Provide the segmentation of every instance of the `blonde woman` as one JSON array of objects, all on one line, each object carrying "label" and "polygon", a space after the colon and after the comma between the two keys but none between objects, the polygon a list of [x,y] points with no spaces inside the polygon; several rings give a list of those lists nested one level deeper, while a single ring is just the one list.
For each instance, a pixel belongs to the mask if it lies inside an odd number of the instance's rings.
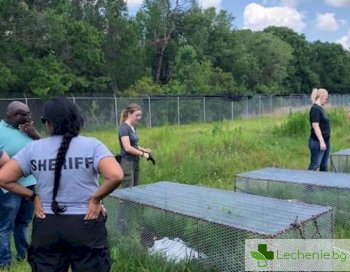
[{"label": "blonde woman", "polygon": [[328,171],[328,163],[330,152],[330,138],[331,132],[329,119],[324,109],[324,107],[328,101],[328,91],[325,89],[319,88],[321,89],[314,88],[311,95],[311,100],[313,104],[310,110],[310,114],[309,114],[311,130],[309,141],[310,157],[310,162],[308,170],[316,170],[319,168],[320,171]]},{"label": "blonde woman", "polygon": [[124,172],[124,178],[121,185],[122,188],[130,187],[138,185],[139,177],[139,159],[143,157],[147,159],[150,157],[151,151],[149,148],[144,148],[138,145],[139,140],[136,129],[136,126],[142,117],[142,109],[137,103],[132,103],[127,106],[121,113],[119,133],[119,138],[121,154],[121,166]]}]

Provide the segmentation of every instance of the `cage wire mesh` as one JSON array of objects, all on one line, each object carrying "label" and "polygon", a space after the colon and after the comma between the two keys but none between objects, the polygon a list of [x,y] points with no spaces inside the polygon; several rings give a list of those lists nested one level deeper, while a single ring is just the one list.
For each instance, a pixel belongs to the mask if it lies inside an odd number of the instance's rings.
[{"label": "cage wire mesh", "polygon": [[350,174],[344,173],[321,172],[313,171],[272,168],[265,168],[248,172],[237,174],[234,182],[235,191],[257,195],[277,198],[282,199],[286,199],[302,201],[307,203],[328,206],[333,208],[335,216],[335,238],[350,238]]},{"label": "cage wire mesh", "polygon": [[331,166],[332,172],[350,173],[350,149],[343,149],[345,150],[341,150],[332,154],[331,155],[330,159],[331,161]]},{"label": "cage wire mesh", "polygon": [[229,191],[163,181],[152,184],[117,190],[107,197],[105,203],[108,214],[107,227],[111,245],[118,247],[129,246],[136,243],[135,249],[162,256],[168,261],[176,263],[182,261],[198,265],[199,269],[194,271],[244,271],[244,251],[245,239],[290,239],[313,238],[333,238],[333,213],[332,208],[251,195]]}]

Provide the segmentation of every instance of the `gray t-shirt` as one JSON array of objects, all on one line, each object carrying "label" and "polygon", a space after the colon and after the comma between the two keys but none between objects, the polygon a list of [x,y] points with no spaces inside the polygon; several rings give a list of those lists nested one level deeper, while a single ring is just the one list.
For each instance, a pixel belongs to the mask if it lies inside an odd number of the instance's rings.
[{"label": "gray t-shirt", "polygon": [[[63,214],[86,214],[90,197],[98,190],[99,186],[98,180],[99,176],[97,167],[101,159],[108,156],[113,156],[107,147],[97,139],[83,136],[77,136],[72,139],[66,155],[66,161],[62,168],[60,183],[56,199],[60,205],[65,204],[68,210]],[[49,214],[53,214],[51,208],[53,189],[55,163],[58,149],[62,140],[62,136],[52,136],[50,137],[34,141],[28,144],[12,158],[17,161],[25,176],[31,174],[37,179],[37,190],[41,200],[45,213]]]},{"label": "gray t-shirt", "polygon": [[121,157],[130,160],[138,161],[139,159],[139,157],[137,156],[126,152],[122,144],[121,139],[122,137],[127,136],[128,136],[130,141],[130,145],[135,148],[138,149],[138,141],[139,139],[136,130],[136,128],[134,132],[131,128],[127,123],[124,123],[120,126],[119,131],[119,138],[121,154]]}]

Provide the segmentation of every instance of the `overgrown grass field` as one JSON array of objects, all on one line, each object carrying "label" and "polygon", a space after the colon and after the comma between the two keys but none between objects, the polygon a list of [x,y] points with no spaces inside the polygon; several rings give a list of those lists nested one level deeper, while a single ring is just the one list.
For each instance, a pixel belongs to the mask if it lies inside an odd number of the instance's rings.
[{"label": "overgrown grass field", "polygon": [[[140,146],[149,147],[153,150],[153,155],[156,160],[155,166],[145,160],[141,161],[141,185],[161,181],[174,181],[182,183],[232,190],[234,175],[238,173],[266,167],[279,167],[297,169],[306,169],[309,162],[308,137],[309,133],[308,112],[304,111],[281,116],[273,116],[203,124],[196,124],[177,126],[168,126],[152,128],[139,128]],[[132,254],[113,249],[112,256],[114,260],[113,271],[195,271],[195,268],[188,267],[181,265],[168,264],[159,258]],[[332,153],[345,148],[349,148],[350,140],[349,130],[350,124],[346,117],[347,111],[343,109],[327,109],[331,120],[332,128]],[[116,129],[101,131],[85,131],[81,134],[97,137],[116,153],[119,152],[119,146]],[[15,272],[30,271],[29,266],[25,263],[15,263],[10,270]]]}]

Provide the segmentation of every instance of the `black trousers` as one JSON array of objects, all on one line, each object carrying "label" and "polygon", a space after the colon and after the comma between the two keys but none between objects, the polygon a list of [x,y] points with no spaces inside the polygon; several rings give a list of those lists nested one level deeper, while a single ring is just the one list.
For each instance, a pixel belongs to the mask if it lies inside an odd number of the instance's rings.
[{"label": "black trousers", "polygon": [[111,262],[108,249],[107,238],[107,232],[105,226],[105,218],[101,216],[95,220],[84,220],[84,215],[46,215],[45,219],[34,218],[33,222],[32,237],[32,241],[28,251],[28,261],[32,268],[32,271],[39,272],[67,272],[70,266],[73,272],[105,272],[110,271]]}]

